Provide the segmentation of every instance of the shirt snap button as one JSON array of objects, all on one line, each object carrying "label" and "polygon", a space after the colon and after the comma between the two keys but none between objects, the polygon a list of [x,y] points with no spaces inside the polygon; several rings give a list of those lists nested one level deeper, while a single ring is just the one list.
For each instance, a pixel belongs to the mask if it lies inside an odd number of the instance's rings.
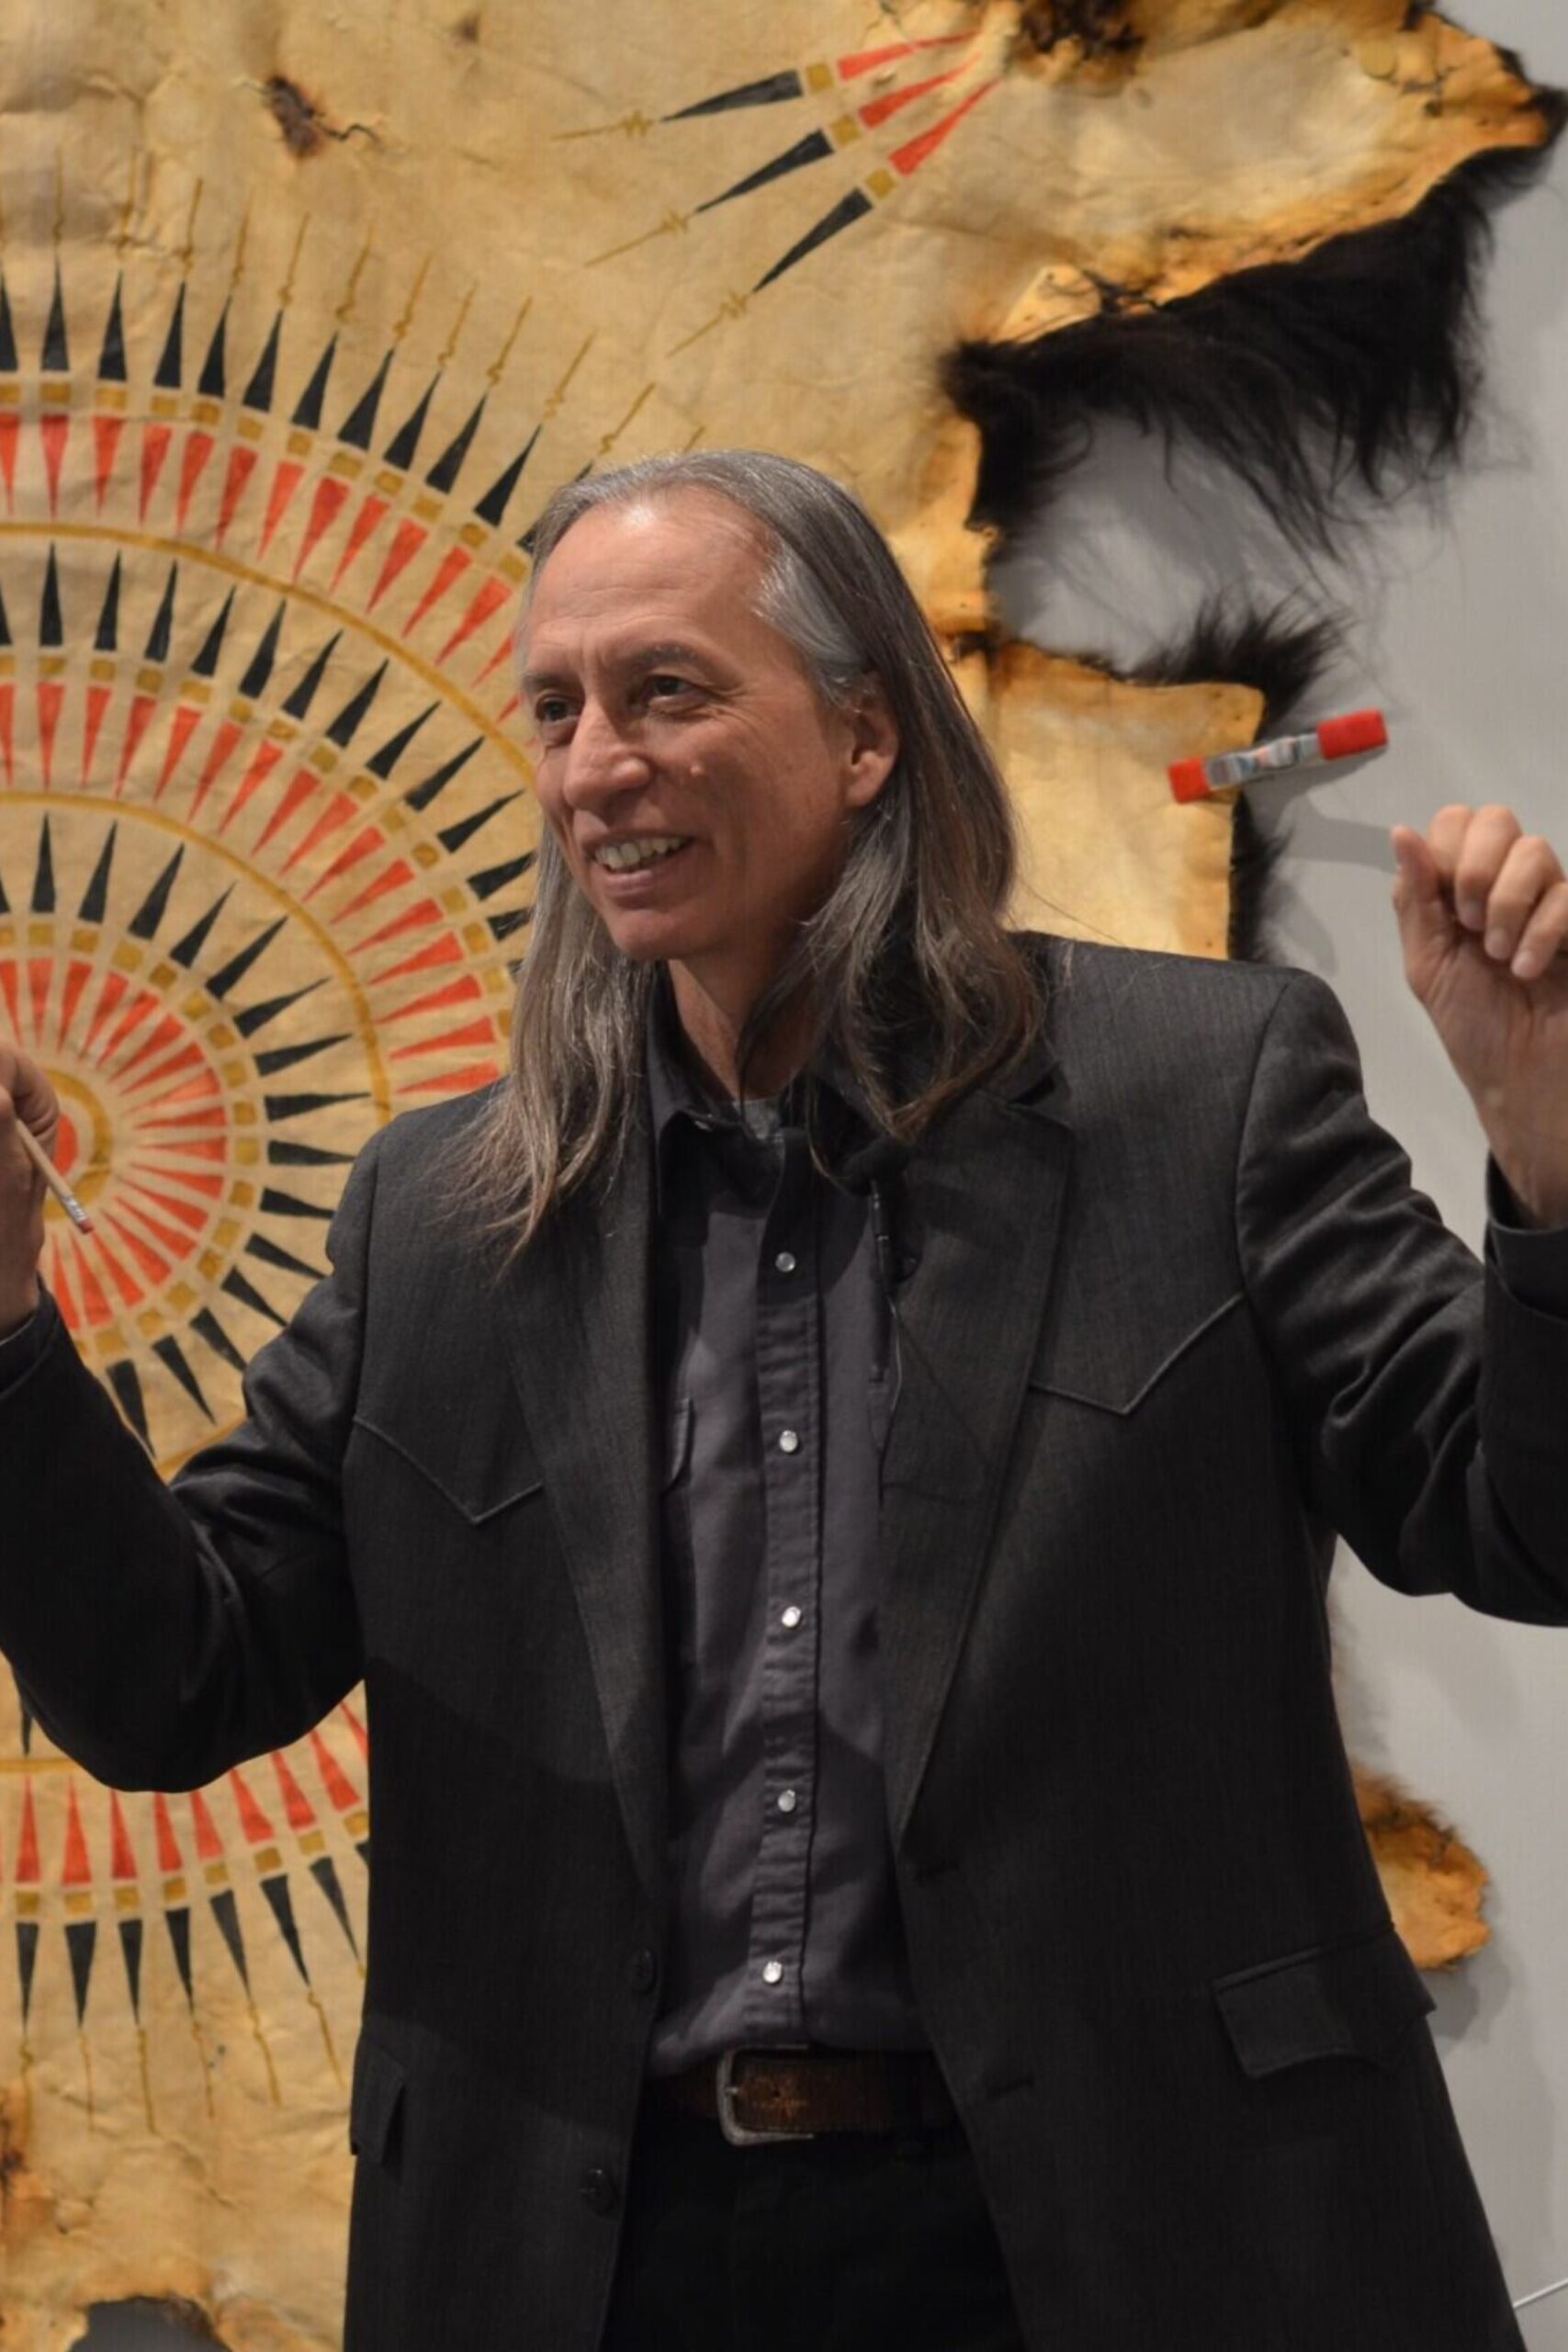
[{"label": "shirt snap button", "polygon": [[581,2177],[580,2192],[585,2204],[596,2214],[606,2216],[616,2211],[619,2200],[619,2187],[614,2174],[608,2168],[594,2166],[586,2170]]}]

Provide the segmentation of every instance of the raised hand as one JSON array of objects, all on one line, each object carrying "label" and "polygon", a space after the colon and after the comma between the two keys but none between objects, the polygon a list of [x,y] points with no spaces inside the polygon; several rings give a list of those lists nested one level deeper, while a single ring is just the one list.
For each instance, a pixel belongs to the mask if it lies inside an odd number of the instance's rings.
[{"label": "raised hand", "polygon": [[1398,867],[1393,894],[1408,983],[1432,1021],[1472,1100],[1497,1164],[1524,1210],[1539,1225],[1568,1224],[1568,880],[1550,842],[1526,832],[1507,807],[1450,805],[1436,814],[1425,835],[1401,825],[1391,835]]},{"label": "raised hand", "polygon": [[59,1103],[41,1070],[18,1049],[0,1038],[0,1338],[33,1313],[38,1298],[36,1270],[43,1238],[44,1182],[15,1130],[23,1121],[47,1151],[51,1151],[59,1122]]}]

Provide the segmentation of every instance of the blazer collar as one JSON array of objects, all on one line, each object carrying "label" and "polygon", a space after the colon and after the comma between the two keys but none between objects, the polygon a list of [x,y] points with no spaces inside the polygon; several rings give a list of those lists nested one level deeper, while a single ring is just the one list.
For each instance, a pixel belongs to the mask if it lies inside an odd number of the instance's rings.
[{"label": "blazer collar", "polygon": [[[888,1714],[887,1771],[890,1820],[902,1834],[935,1739],[981,1576],[1054,1266],[1072,1154],[1057,1059],[1044,1034],[1014,1069],[954,1105],[910,1154],[900,1179],[909,1231],[920,1239],[913,1273],[898,1293],[901,1385],[885,1459],[880,1551]],[[656,1912],[666,1901],[667,1726],[650,1344],[650,1254],[655,1180],[651,1102],[638,1105],[615,1180],[565,1202],[549,1234],[501,1280],[502,1319],[510,1363],[583,1623],[621,1811],[634,1860]]]},{"label": "blazer collar", "polygon": [[582,1621],[620,1807],[635,1863],[656,1914],[665,1902],[666,1764],[662,1615],[658,1569],[655,1453],[650,1371],[650,1163],[646,1119],[638,1114],[612,1182],[571,1195],[554,1214],[548,1232],[502,1276],[500,1310],[511,1367]]},{"label": "blazer collar", "polygon": [[1054,1054],[1043,1045],[998,1086],[976,1089],[926,1136],[905,1170],[903,1211],[914,1244],[909,1279],[897,1293],[900,1386],[884,1463],[878,1546],[886,1718],[886,1767],[889,1821],[896,1846],[906,1831],[939,1733],[993,1541],[1000,1497],[1056,1266],[1074,1148]]}]

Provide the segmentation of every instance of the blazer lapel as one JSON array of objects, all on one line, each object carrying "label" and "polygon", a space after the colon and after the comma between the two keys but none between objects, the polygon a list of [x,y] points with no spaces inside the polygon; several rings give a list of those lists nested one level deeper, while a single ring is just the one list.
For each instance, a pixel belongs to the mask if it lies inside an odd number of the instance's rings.
[{"label": "blazer lapel", "polygon": [[1005,1469],[1042,1321],[1058,1238],[1073,1141],[1066,1123],[1028,1097],[1042,1085],[1037,1072],[999,1092],[983,1089],[961,1103],[913,1155],[904,1180],[905,1208],[919,1251],[917,1268],[898,1296],[900,1390],[885,1458],[879,1566],[887,1716],[886,1768],[889,1817],[896,1845],[905,1830],[933,1744],[988,1549]]},{"label": "blazer lapel", "polygon": [[606,1196],[575,1194],[558,1211],[553,1229],[504,1276],[502,1305],[511,1365],[583,1623],[621,1810],[635,1861],[657,1911],[664,1905],[666,1783],[662,1637],[656,1536],[653,1424],[649,1364],[649,1166],[640,1134],[627,1148],[619,1177]]}]

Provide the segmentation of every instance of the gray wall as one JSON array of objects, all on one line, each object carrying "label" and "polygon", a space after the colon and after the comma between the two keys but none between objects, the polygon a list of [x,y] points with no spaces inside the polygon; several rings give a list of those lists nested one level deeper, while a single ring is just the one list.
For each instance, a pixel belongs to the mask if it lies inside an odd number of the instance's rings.
[{"label": "gray wall", "polygon": [[[1320,972],[1338,989],[1361,1043],[1372,1109],[1402,1139],[1449,1223],[1474,1244],[1481,1240],[1483,1148],[1466,1098],[1402,978],[1391,906],[1390,823],[1425,820],[1446,801],[1506,800],[1568,853],[1568,146],[1544,183],[1504,209],[1484,290],[1491,383],[1481,440],[1437,513],[1409,503],[1363,535],[1345,572],[1324,580],[1361,616],[1345,658],[1312,701],[1314,715],[1375,702],[1390,717],[1392,749],[1376,763],[1253,793],[1256,811],[1285,850],[1272,943],[1279,957]],[[1415,1602],[1385,1591],[1347,1556],[1337,1577],[1348,1724],[1361,1755],[1390,1767],[1450,1815],[1494,1871],[1489,1948],[1438,1986],[1437,2030],[1449,2079],[1516,2300],[1568,2276],[1568,1635],[1493,1623],[1442,1598]],[[1014,624],[1043,644],[1135,656],[1189,614],[1202,587],[1244,574],[1268,588],[1299,582],[1302,566],[1189,468],[1168,491],[1149,452],[1125,435],[1098,457],[1005,575]],[[1568,85],[1568,10],[1562,0],[1469,0],[1450,13],[1518,51],[1535,80]],[[1530,2352],[1568,2352],[1568,2290],[1522,2314]]]}]

